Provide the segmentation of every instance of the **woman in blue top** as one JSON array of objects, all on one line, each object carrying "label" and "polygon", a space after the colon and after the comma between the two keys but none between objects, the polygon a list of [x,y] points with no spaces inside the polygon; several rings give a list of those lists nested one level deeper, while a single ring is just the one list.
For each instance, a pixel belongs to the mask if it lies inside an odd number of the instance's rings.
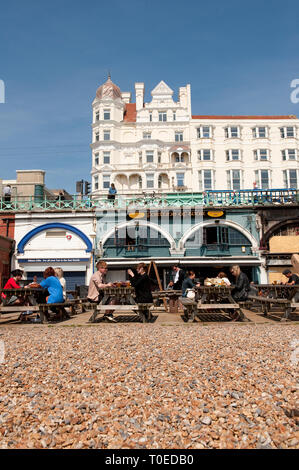
[{"label": "woman in blue top", "polygon": [[50,295],[46,298],[46,300],[48,304],[57,303],[64,303],[63,290],[59,280],[55,275],[55,271],[52,267],[48,267],[43,273],[44,279],[40,284],[41,287],[47,289]]}]

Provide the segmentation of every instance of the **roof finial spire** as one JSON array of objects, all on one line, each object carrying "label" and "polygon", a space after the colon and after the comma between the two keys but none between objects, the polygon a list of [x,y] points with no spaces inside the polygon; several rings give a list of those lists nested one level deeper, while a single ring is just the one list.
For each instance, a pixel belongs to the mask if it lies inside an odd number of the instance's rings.
[{"label": "roof finial spire", "polygon": [[109,68],[108,73],[108,80],[111,80],[111,73]]}]

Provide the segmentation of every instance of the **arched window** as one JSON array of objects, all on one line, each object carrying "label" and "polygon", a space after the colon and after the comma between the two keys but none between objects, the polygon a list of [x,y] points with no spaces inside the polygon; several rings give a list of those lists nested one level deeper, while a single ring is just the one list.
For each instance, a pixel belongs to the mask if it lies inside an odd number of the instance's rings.
[{"label": "arched window", "polygon": [[228,226],[217,224],[213,225],[208,225],[204,227],[201,227],[196,231],[186,240],[185,245],[186,248],[197,248],[203,245],[215,249],[218,247],[226,248],[238,246],[251,246],[251,243],[246,236],[236,229]]},{"label": "arched window", "polygon": [[155,229],[150,226],[140,225],[137,221],[135,224],[120,228],[116,228],[114,235],[108,238],[104,244],[104,248],[121,247],[125,247],[131,249],[132,246],[140,248],[141,246],[145,250],[150,247],[170,247],[169,241],[159,231]]}]

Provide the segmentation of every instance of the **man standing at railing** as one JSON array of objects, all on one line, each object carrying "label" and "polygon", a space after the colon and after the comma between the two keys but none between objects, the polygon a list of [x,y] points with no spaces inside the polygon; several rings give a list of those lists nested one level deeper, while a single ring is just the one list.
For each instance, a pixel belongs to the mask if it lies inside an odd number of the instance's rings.
[{"label": "man standing at railing", "polygon": [[3,189],[4,201],[6,202],[10,202],[11,200],[11,187],[8,183]]}]

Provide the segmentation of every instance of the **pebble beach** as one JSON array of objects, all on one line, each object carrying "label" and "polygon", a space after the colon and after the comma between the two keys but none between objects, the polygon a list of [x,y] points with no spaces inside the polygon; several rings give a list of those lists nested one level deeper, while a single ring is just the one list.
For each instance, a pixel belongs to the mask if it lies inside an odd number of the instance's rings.
[{"label": "pebble beach", "polygon": [[2,346],[2,361],[0,365],[0,448],[5,449],[86,449],[90,448],[107,449],[299,449],[298,383],[299,347],[299,324],[260,324],[232,323],[201,325],[185,324],[161,325],[135,324],[108,324],[84,326],[36,325],[3,326],[0,330],[0,339]]}]

